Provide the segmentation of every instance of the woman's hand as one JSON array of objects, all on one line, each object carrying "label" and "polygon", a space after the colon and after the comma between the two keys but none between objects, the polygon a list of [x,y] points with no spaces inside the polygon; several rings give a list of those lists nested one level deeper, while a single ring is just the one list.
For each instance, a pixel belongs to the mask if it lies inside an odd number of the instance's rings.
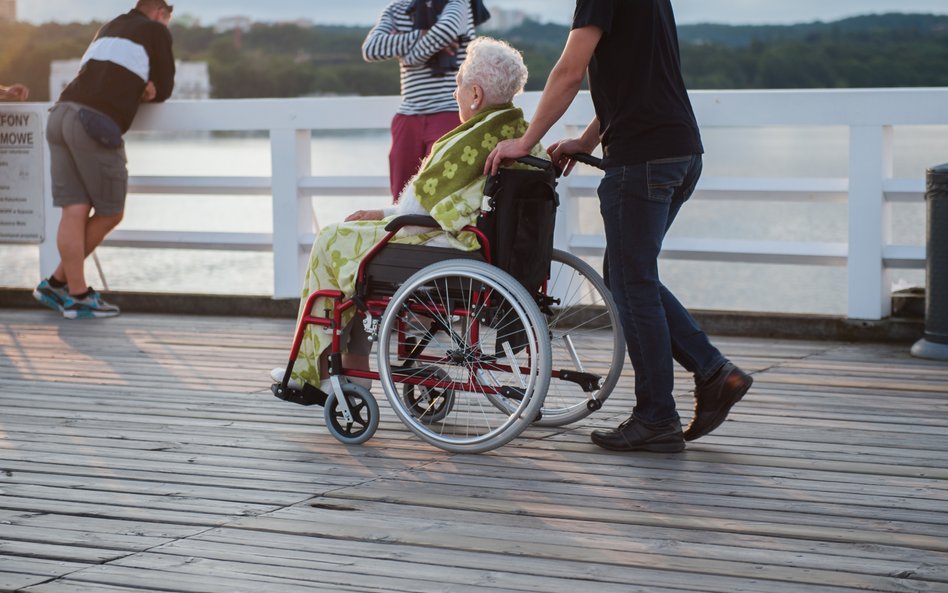
[{"label": "woman's hand", "polygon": [[346,218],[344,222],[359,221],[376,221],[384,219],[384,214],[382,210],[360,210],[353,213]]}]

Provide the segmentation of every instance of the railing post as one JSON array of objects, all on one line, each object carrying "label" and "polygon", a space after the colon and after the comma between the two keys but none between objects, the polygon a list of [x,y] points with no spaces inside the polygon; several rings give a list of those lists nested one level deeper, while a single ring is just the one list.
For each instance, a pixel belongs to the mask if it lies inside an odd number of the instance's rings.
[{"label": "railing post", "polygon": [[298,298],[301,290],[303,274],[307,261],[307,256],[299,245],[300,238],[312,225],[311,204],[300,200],[299,185],[301,178],[311,176],[311,132],[307,130],[277,129],[270,131],[272,171],[273,253],[274,284],[272,296],[276,299]]},{"label": "railing post", "polygon": [[848,273],[848,315],[849,319],[878,320],[891,315],[891,281],[883,260],[883,250],[885,245],[891,242],[891,221],[890,208],[885,199],[884,180],[893,177],[893,159],[892,150],[893,130],[891,126],[853,126],[850,131],[849,184],[848,214],[849,218]]},{"label": "railing post", "polygon": [[575,222],[578,218],[578,200],[573,197],[571,190],[569,180],[561,179],[557,189],[560,203],[556,214],[554,234],[554,248],[564,251],[570,252],[570,242],[572,237],[575,232]]},{"label": "railing post", "polygon": [[[61,216],[61,210],[53,206],[50,160],[50,153],[48,143],[44,142],[44,239],[39,248],[39,270],[41,278],[47,278],[54,272],[60,261],[57,240],[58,229]],[[48,109],[43,109],[43,129],[44,135],[48,122]]]},{"label": "railing post", "polygon": [[[562,177],[558,180],[557,191],[559,202],[555,221],[554,238],[554,248],[571,253],[571,243],[573,235],[577,232],[580,213],[580,202],[572,195],[571,182],[576,177]],[[555,127],[542,140],[543,146],[548,146],[557,141],[570,137],[576,133],[575,126],[564,123]],[[576,175],[575,171],[572,175]]]}]

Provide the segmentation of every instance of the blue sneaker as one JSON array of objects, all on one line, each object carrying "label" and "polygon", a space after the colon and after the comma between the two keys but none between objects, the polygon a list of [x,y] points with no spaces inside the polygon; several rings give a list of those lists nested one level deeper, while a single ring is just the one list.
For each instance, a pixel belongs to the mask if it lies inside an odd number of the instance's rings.
[{"label": "blue sneaker", "polygon": [[63,314],[66,319],[88,319],[113,317],[120,314],[120,310],[117,306],[110,304],[103,300],[100,293],[94,289],[90,289],[90,292],[83,298],[78,298],[68,295],[63,307]]},{"label": "blue sneaker", "polygon": [[49,283],[48,279],[44,279],[34,290],[32,294],[35,299],[42,304],[56,311],[61,312],[64,310],[64,303],[70,296],[66,287],[58,288],[54,287]]}]

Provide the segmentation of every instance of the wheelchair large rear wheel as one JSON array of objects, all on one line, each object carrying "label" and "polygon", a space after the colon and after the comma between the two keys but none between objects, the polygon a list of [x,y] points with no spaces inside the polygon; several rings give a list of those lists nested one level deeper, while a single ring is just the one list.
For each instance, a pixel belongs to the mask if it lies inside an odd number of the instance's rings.
[{"label": "wheelchair large rear wheel", "polygon": [[[380,380],[390,405],[404,424],[425,441],[452,453],[479,453],[499,447],[516,437],[537,418],[550,380],[551,354],[545,321],[533,297],[509,274],[486,263],[468,260],[449,260],[428,266],[410,277],[392,297],[381,320],[378,338],[378,365]],[[417,395],[422,388],[451,397],[448,402],[432,397],[429,411]]]},{"label": "wheelchair large rear wheel", "polygon": [[592,267],[579,257],[559,250],[554,250],[546,294],[555,299],[546,312],[553,358],[553,372],[538,425],[547,426],[560,426],[580,420],[599,408],[613,390],[621,374],[625,359],[626,350],[618,310],[604,281]]}]

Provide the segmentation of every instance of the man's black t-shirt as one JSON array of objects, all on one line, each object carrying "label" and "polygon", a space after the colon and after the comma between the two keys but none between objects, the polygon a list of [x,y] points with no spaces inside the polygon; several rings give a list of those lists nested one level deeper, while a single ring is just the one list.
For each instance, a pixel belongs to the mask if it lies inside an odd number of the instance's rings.
[{"label": "man's black t-shirt", "polygon": [[681,73],[678,36],[670,0],[578,0],[572,29],[595,26],[604,32],[589,66],[590,88],[599,122],[606,167],[637,164],[651,160],[702,153],[703,149],[697,124]]}]

